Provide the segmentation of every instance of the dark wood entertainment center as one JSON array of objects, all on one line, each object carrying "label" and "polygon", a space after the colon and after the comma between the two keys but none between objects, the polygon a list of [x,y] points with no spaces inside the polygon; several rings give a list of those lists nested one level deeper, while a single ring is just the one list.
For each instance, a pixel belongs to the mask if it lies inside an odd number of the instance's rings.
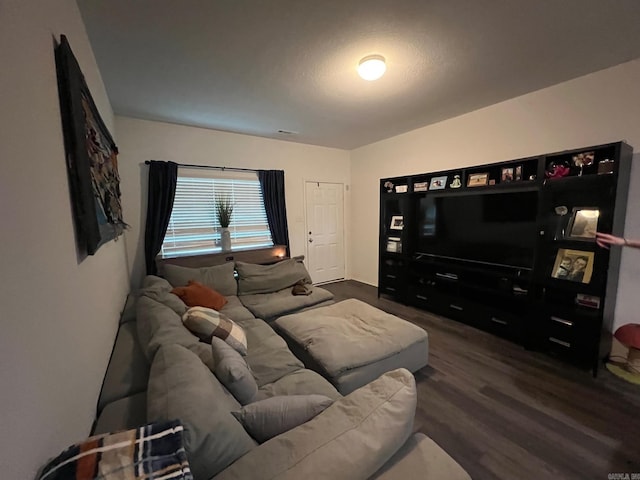
[{"label": "dark wood entertainment center", "polygon": [[621,251],[599,248],[594,241],[594,230],[621,235],[623,231],[633,148],[624,141],[503,162],[444,171],[380,179],[380,228],[378,294],[463,322],[508,338],[530,349],[548,352],[597,373],[599,362],[609,354]]}]

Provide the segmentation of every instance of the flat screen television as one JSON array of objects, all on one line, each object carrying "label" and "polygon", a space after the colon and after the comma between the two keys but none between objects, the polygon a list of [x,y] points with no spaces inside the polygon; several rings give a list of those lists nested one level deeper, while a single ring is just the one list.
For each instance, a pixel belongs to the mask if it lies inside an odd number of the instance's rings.
[{"label": "flat screen television", "polygon": [[416,252],[419,254],[519,268],[532,268],[537,231],[536,219],[537,215],[538,194],[535,190],[523,192],[503,192],[461,195],[446,195],[430,194],[419,199],[418,210],[418,235]]}]

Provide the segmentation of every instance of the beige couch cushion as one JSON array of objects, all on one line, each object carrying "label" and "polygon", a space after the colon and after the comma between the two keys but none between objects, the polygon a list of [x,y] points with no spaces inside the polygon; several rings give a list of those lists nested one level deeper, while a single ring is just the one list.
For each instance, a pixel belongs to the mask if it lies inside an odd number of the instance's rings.
[{"label": "beige couch cushion", "polygon": [[154,300],[170,308],[179,315],[182,315],[188,308],[186,305],[178,296],[171,292],[173,288],[171,284],[165,279],[152,275],[148,275],[143,280],[142,288],[138,292],[138,296],[143,296]]},{"label": "beige couch cushion", "polygon": [[234,349],[224,341],[214,336],[211,342],[212,354],[215,365],[214,373],[217,378],[234,396],[243,406],[251,402],[258,392],[258,386],[244,358]]},{"label": "beige couch cushion", "polygon": [[136,322],[128,322],[121,325],[118,332],[109,364],[103,382],[98,405],[98,413],[109,403],[146,390],[150,365],[139,345]]},{"label": "beige couch cushion", "polygon": [[267,293],[244,295],[239,297],[244,306],[252,312],[254,316],[269,321],[281,316],[300,311],[309,307],[317,306],[333,300],[333,294],[327,290],[314,286],[310,286],[311,290],[311,294],[304,296],[299,296],[293,295],[290,287],[271,293]]},{"label": "beige couch cushion", "polygon": [[237,296],[226,296],[227,304],[219,311],[226,315],[233,320],[239,323],[245,320],[249,320],[255,318],[253,314],[243,305]]},{"label": "beige couch cushion", "polygon": [[342,396],[331,383],[314,371],[307,369],[300,369],[290,373],[271,383],[260,386],[258,393],[255,398],[256,401],[279,395],[300,395],[317,394],[326,396],[335,400]]},{"label": "beige couch cushion", "polygon": [[419,433],[409,439],[403,446],[387,463],[384,467],[373,476],[370,480],[390,480],[420,478],[429,479],[464,480],[471,480],[470,476],[464,469],[430,438],[423,434]]},{"label": "beige couch cushion", "polygon": [[244,427],[247,432],[259,443],[263,443],[273,437],[289,430],[310,420],[333,403],[333,399],[322,395],[312,394],[310,395],[292,395],[276,396],[259,401],[253,402],[245,406],[241,410],[231,412],[234,416]]},{"label": "beige couch cushion", "polygon": [[232,296],[237,295],[238,290],[237,283],[234,276],[234,264],[230,262],[221,265],[197,268],[191,268],[168,264],[163,264],[161,268],[162,275],[175,287],[186,286],[190,280],[194,280],[203,284],[215,290],[225,296]]},{"label": "beige couch cushion", "polygon": [[213,371],[214,365],[210,346],[199,341],[182,323],[181,317],[168,307],[150,298],[143,296],[137,301],[137,332],[141,348],[150,363],[157,350],[164,345],[179,344],[191,350],[199,356],[203,362]]},{"label": "beige couch cushion", "polygon": [[226,391],[213,375],[192,352],[179,345],[167,345],[160,348],[156,354],[152,364],[147,395],[147,413],[149,422],[154,422],[179,419],[185,427],[184,444],[195,479],[209,479],[254,447],[255,443],[230,412],[240,408],[238,402]]},{"label": "beige couch cushion", "polygon": [[275,381],[304,367],[303,363],[292,354],[284,340],[268,325],[260,319],[255,319],[242,322],[247,339],[247,350],[246,361],[252,371],[258,385],[261,386]]},{"label": "beige couch cushion", "polygon": [[255,478],[256,472],[260,473],[260,479],[286,479],[325,478],[335,480],[365,479],[371,476],[403,445],[411,433],[416,404],[416,387],[412,374],[403,368],[387,373],[373,382],[336,401],[323,412],[308,422],[270,440],[251,451],[215,477],[216,480],[241,479]]},{"label": "beige couch cushion", "polygon": [[424,341],[427,337],[425,330],[413,324],[356,299],[348,299],[330,306],[281,317],[274,322],[277,329],[282,331],[313,358],[332,379],[345,371],[364,366],[395,355],[416,343]]},{"label": "beige couch cushion", "polygon": [[286,288],[291,287],[299,281],[303,281],[310,284],[311,280],[307,270],[303,262],[303,256],[289,259],[270,265],[263,265],[240,262],[236,262],[236,269],[238,273],[238,295],[269,293]]}]

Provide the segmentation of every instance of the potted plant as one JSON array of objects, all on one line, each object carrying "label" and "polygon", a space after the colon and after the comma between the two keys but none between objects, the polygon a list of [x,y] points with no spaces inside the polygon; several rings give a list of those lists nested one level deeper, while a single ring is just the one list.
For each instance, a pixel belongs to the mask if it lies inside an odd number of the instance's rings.
[{"label": "potted plant", "polygon": [[216,217],[221,228],[221,243],[222,251],[231,251],[231,244],[230,233],[228,229],[231,219],[233,211],[233,204],[229,196],[223,195],[215,197],[214,205]]}]

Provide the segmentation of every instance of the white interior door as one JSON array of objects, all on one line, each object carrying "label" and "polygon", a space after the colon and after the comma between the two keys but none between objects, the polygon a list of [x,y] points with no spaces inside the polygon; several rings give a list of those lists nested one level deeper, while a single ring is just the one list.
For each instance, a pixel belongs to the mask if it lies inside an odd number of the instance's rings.
[{"label": "white interior door", "polygon": [[344,201],[343,184],[318,182],[306,182],[305,189],[306,199],[307,264],[313,283],[322,283],[345,278],[344,243]]}]

